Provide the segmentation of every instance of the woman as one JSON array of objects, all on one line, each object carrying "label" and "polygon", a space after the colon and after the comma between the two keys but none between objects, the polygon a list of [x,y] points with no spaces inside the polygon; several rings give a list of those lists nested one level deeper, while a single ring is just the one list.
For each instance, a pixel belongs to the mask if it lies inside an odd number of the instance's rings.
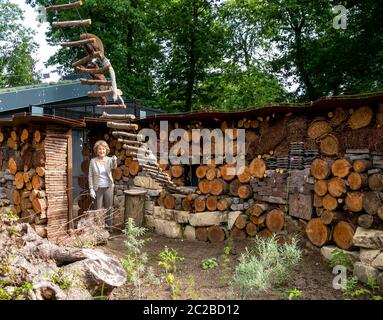
[{"label": "woman", "polygon": [[108,144],[104,140],[100,140],[95,143],[93,150],[97,156],[91,159],[89,167],[89,182],[90,196],[96,200],[96,209],[106,208],[109,209],[106,221],[109,231],[111,231],[112,223],[113,192],[114,184],[111,170],[117,167],[117,158],[114,154],[111,158],[106,156],[110,151]]}]

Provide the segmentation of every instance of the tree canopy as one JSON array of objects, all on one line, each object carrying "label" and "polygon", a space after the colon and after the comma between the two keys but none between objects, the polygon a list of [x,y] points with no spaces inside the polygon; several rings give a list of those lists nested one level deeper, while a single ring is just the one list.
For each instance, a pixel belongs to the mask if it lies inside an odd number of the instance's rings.
[{"label": "tree canopy", "polygon": [[[331,10],[339,2],[331,0],[155,0],[86,0],[80,9],[50,14],[49,21],[92,18],[92,25],[82,30],[75,29],[51,30],[48,34],[49,42],[54,43],[78,39],[80,33],[89,32],[98,35],[104,42],[106,53],[115,68],[119,85],[128,99],[140,99],[145,105],[158,107],[172,111],[235,109],[260,106],[274,102],[311,101],[325,95],[334,95],[382,90],[383,86],[383,2],[370,0],[346,0],[342,3],[348,11],[346,29],[334,28],[333,21],[336,14]],[[49,62],[60,63],[66,71],[71,72],[70,64],[85,54],[80,51],[66,48],[60,50]],[[25,0],[30,3],[48,5],[51,0]],[[68,0],[58,0],[53,3],[64,3]]]},{"label": "tree canopy", "polygon": [[7,87],[25,85],[31,84],[37,82],[37,77],[35,71],[35,59],[33,58],[37,45],[33,40],[33,33],[22,24],[23,18],[23,11],[16,5],[6,0],[0,2],[0,87]]}]

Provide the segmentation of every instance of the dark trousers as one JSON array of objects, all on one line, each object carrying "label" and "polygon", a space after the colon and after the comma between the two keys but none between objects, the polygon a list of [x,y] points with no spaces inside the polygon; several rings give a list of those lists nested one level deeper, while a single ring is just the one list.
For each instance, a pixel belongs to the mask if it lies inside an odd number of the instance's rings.
[{"label": "dark trousers", "polygon": [[96,192],[96,209],[99,209],[104,208],[109,209],[106,214],[106,223],[110,228],[113,224],[113,211],[112,213],[113,207],[113,187],[109,187],[101,188],[99,187]]}]

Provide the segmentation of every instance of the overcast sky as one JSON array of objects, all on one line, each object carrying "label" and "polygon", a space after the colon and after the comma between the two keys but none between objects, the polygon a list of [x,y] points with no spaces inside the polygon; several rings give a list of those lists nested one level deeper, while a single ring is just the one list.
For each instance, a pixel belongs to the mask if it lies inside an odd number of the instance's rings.
[{"label": "overcast sky", "polygon": [[[55,69],[54,67],[45,68],[44,63],[61,47],[57,46],[52,46],[48,45],[45,37],[45,33],[48,28],[49,23],[44,23],[39,26],[38,27],[37,14],[34,7],[33,9],[30,5],[25,4],[25,0],[10,0],[10,2],[19,5],[24,12],[24,25],[29,29],[36,31],[35,40],[39,45],[39,48],[37,52],[37,57],[34,58],[37,59],[37,70],[39,70],[43,73],[47,73]],[[44,79],[44,82],[57,81],[59,77],[56,73],[51,73],[49,79]]]}]

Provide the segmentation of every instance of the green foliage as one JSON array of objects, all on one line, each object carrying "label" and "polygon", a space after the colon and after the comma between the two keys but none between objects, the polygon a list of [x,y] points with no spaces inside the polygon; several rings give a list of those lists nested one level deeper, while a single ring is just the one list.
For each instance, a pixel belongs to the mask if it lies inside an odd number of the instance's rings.
[{"label": "green foliage", "polygon": [[9,0],[0,1],[0,87],[8,87],[32,84],[37,82],[37,76],[35,72],[35,61],[33,56],[38,46],[33,40],[33,34],[31,30],[22,25],[24,19],[22,10],[17,5],[9,2]]},{"label": "green foliage", "polygon": [[375,278],[370,276],[367,281],[367,285],[368,289],[364,288],[356,288],[359,283],[356,277],[353,277],[349,279],[347,279],[346,287],[343,291],[343,293],[344,299],[349,300],[352,298],[359,298],[360,296],[364,296],[373,300],[381,300],[383,299],[380,295],[376,295],[375,293],[378,289],[379,291],[379,286],[377,283]]},{"label": "green foliage", "polygon": [[351,259],[347,253],[340,249],[337,248],[333,250],[331,254],[331,257],[328,263],[330,268],[333,268],[338,265],[341,265],[347,268],[352,268],[353,265]]},{"label": "green foliage", "polygon": [[232,250],[232,244],[233,246],[232,238],[229,238],[226,246],[224,247],[223,251],[221,268],[222,272],[222,275],[220,279],[220,287],[224,287],[228,285],[231,278],[230,258],[230,257]]},{"label": "green foliage", "polygon": [[159,253],[159,257],[161,260],[158,264],[164,268],[166,273],[171,272],[176,272],[177,270],[178,265],[184,261],[184,257],[178,255],[178,253],[175,249],[165,246],[164,250]]},{"label": "green foliage", "polygon": [[205,270],[209,269],[213,269],[217,267],[218,265],[217,259],[215,258],[208,258],[210,259],[206,259],[202,260],[201,265],[201,267]]},{"label": "green foliage", "polygon": [[195,291],[195,279],[193,275],[189,275],[187,279],[188,283],[187,290],[186,288],[186,293],[187,293],[190,300],[197,300],[197,295]]},{"label": "green foliage", "polygon": [[147,269],[146,265],[148,261],[148,257],[146,253],[142,252],[142,249],[145,244],[145,240],[142,238],[146,231],[146,229],[135,225],[134,220],[130,217],[126,223],[124,232],[125,236],[125,243],[127,250],[125,256],[121,260],[122,265],[127,273],[127,280],[133,283],[134,286],[138,288],[139,296],[141,296],[141,288],[143,280],[142,278],[144,275]]},{"label": "green foliage", "polygon": [[357,278],[353,277],[349,279],[348,278],[346,284],[346,288],[343,289],[343,294],[344,298],[348,300],[349,299],[352,297],[352,293],[354,292],[355,288],[358,283],[358,282]]},{"label": "green foliage", "polygon": [[21,300],[28,299],[31,293],[33,286],[31,282],[26,282],[21,285],[18,286],[12,283],[4,282],[5,281],[0,281],[0,300]]},{"label": "green foliage", "polygon": [[64,271],[62,268],[58,268],[60,269],[56,272],[52,274],[51,279],[52,282],[57,285],[62,289],[65,290],[69,288],[72,284],[72,282],[68,277],[64,276]]},{"label": "green foliage", "polygon": [[298,298],[302,296],[303,296],[303,294],[300,290],[294,289],[290,290],[288,290],[287,293],[289,294],[288,299],[288,300],[292,300],[296,298]]},{"label": "green foliage", "polygon": [[298,242],[296,238],[292,237],[291,241],[287,242],[282,245],[278,244],[274,235],[271,239],[256,238],[253,245],[250,249],[246,248],[246,252],[241,255],[239,264],[236,267],[233,279],[233,285],[234,289],[238,290],[241,297],[244,298],[249,295],[268,290],[280,287],[290,279],[292,270],[296,267],[300,260],[302,255],[301,251],[298,246]]}]

